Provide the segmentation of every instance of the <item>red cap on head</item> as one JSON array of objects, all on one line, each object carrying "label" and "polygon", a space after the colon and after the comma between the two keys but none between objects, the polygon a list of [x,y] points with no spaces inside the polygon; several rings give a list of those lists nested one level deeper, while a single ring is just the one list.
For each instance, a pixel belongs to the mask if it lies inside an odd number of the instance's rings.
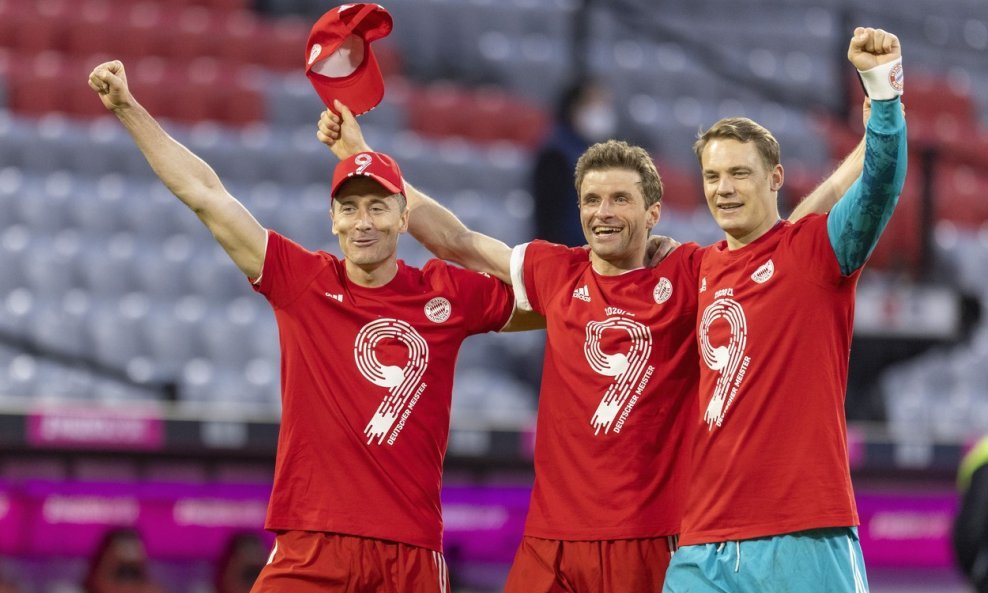
[{"label": "red cap on head", "polygon": [[386,36],[391,32],[393,25],[392,16],[379,4],[357,3],[338,6],[325,13],[314,25],[310,32],[306,48],[306,75],[325,105],[335,111],[333,100],[338,99],[356,115],[369,111],[382,100],[384,92],[383,77],[369,43]]},{"label": "red cap on head", "polygon": [[331,192],[331,197],[335,198],[343,183],[354,176],[366,176],[376,181],[389,191],[405,196],[403,179],[399,168],[396,162],[386,154],[375,152],[360,152],[339,163],[336,167],[334,173]]}]

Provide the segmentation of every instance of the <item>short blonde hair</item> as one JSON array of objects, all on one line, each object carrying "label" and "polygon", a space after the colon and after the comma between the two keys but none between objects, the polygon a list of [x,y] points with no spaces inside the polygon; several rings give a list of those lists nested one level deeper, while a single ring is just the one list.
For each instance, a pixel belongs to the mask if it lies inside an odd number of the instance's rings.
[{"label": "short blonde hair", "polygon": [[749,118],[739,117],[723,118],[715,123],[705,132],[699,136],[693,147],[702,168],[702,153],[708,143],[714,139],[724,138],[733,139],[743,143],[754,142],[759,153],[770,170],[780,163],[780,145],[769,130]]}]

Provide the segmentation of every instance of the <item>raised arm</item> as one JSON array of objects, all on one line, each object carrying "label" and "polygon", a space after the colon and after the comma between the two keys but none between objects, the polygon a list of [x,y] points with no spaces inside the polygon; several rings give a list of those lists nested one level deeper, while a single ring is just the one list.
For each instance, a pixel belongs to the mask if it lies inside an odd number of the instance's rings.
[{"label": "raised arm", "polygon": [[187,206],[196,214],[243,273],[252,278],[260,277],[266,244],[266,231],[240,202],[228,193],[211,167],[165,132],[148,112],[138,103],[129,90],[123,64],[119,60],[99,64],[89,75],[89,85],[99,96],[105,107],[115,115],[128,131],[160,180]]},{"label": "raised arm", "polygon": [[[438,258],[455,262],[471,270],[489,274],[511,285],[510,270],[511,250],[505,243],[489,236],[470,230],[453,213],[438,202],[415,188],[406,181],[405,188],[409,211],[409,233]],[[317,138],[331,149],[338,158],[343,159],[359,152],[371,150],[364,139],[358,123],[347,107],[337,101],[335,106],[340,116],[327,109],[322,114],[318,125]]]},{"label": "raised arm", "polygon": [[[861,174],[864,167],[865,137],[856,146],[845,158],[830,176],[823,181],[808,195],[798,204],[789,217],[790,222],[794,222],[810,214],[822,214],[831,210],[848,191]],[[866,98],[865,120],[867,123],[870,109]]]},{"label": "raised arm", "polygon": [[901,92],[901,48],[897,37],[879,29],[857,28],[850,43],[848,57],[862,75],[868,94],[872,97],[871,114],[866,129],[866,143],[863,172],[844,197],[835,205],[828,218],[828,234],[842,272],[847,276],[862,267],[877,243],[893,212],[904,184],[907,166],[907,146],[905,121],[899,96]]}]

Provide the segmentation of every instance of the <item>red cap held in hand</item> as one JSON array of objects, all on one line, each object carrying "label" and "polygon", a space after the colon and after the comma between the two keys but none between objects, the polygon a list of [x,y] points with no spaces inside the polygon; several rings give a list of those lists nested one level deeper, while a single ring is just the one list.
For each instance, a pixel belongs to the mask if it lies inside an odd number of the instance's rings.
[{"label": "red cap held in hand", "polygon": [[341,5],[326,12],[315,24],[310,32],[306,48],[306,75],[325,105],[336,112],[332,101],[337,98],[356,115],[367,112],[380,103],[384,93],[383,77],[370,45],[373,41],[383,38],[391,32],[393,25],[392,16],[378,4],[358,3]]}]

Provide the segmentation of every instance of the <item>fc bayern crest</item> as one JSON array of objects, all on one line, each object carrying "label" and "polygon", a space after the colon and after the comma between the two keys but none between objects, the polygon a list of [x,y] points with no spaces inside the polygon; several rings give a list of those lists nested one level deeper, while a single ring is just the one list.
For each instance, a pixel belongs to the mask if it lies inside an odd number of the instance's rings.
[{"label": "fc bayern crest", "polygon": [[902,64],[898,62],[889,72],[889,82],[893,89],[898,93],[903,93],[903,71]]},{"label": "fc bayern crest", "polygon": [[669,300],[673,291],[673,287],[671,282],[667,277],[662,277],[656,285],[653,291],[653,298],[657,304],[662,304]]},{"label": "fc bayern crest", "polygon": [[424,310],[426,317],[431,321],[438,323],[442,323],[449,319],[451,312],[451,304],[446,298],[440,297],[435,297],[425,305]]}]

